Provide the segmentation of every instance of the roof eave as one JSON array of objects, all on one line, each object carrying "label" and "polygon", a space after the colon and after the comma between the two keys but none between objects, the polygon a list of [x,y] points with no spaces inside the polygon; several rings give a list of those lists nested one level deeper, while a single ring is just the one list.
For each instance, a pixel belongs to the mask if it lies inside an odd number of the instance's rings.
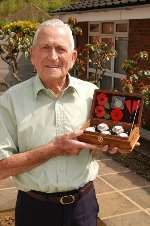
[{"label": "roof eave", "polygon": [[60,12],[62,11],[58,12],[53,12],[55,13],[49,12],[50,15],[56,15],[60,14],[58,15],[75,14],[79,14],[83,13],[96,12],[101,11],[106,12],[104,11],[118,10],[122,9],[129,10],[133,8],[141,8],[145,7],[150,6],[150,3],[145,3],[147,4],[131,5],[121,6],[109,7],[97,8],[93,9],[77,10],[68,11]]}]

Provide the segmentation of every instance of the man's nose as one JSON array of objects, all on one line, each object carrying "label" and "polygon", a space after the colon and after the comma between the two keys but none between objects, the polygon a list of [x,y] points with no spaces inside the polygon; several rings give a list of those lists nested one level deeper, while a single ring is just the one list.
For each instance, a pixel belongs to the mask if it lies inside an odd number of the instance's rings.
[{"label": "man's nose", "polygon": [[56,48],[52,48],[49,52],[48,57],[54,60],[58,58],[58,55],[55,49]]}]

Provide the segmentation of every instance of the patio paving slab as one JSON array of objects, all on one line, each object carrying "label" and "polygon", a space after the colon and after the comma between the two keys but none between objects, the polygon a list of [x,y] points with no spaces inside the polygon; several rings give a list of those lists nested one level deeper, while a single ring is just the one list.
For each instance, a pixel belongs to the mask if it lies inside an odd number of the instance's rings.
[{"label": "patio paving slab", "polygon": [[149,187],[146,187],[135,189],[130,190],[122,192],[135,202],[139,204],[141,207],[146,208],[144,209],[150,208],[150,185]]},{"label": "patio paving slab", "polygon": [[119,172],[128,172],[132,171],[127,168],[123,166],[119,163],[111,159],[101,159],[103,160],[98,160],[99,166],[100,164],[99,171],[99,175],[101,176],[107,174]]},{"label": "patio paving slab", "polygon": [[112,192],[114,193],[109,193],[105,194],[97,195],[97,199],[100,207],[100,212],[99,217],[101,218],[113,216],[138,210],[138,207],[132,203],[127,199],[117,192]]},{"label": "patio paving slab", "polygon": [[103,220],[106,225],[107,226],[149,226],[150,224],[150,216],[149,216],[144,212],[140,211],[142,212],[130,213],[132,214],[123,215],[115,217],[108,219]]},{"label": "patio paving slab", "polygon": [[9,210],[14,209],[15,205],[17,192],[15,188],[13,189],[6,189],[2,191],[0,191],[0,211]]},{"label": "patio paving slab", "polygon": [[99,194],[112,191],[114,190],[111,186],[107,185],[103,180],[100,179],[102,178],[97,178],[94,182],[95,187],[97,195],[98,194]]},{"label": "patio paving slab", "polygon": [[10,178],[12,177],[6,179],[0,180],[0,189],[6,188],[15,187],[15,185],[12,179]]},{"label": "patio paving slab", "polygon": [[150,185],[150,182],[145,179],[142,177],[138,175],[134,172],[129,172],[125,173],[121,173],[109,175],[105,175],[101,177],[108,182],[113,186],[118,189],[122,190],[124,189],[137,187],[141,186],[145,186]]}]

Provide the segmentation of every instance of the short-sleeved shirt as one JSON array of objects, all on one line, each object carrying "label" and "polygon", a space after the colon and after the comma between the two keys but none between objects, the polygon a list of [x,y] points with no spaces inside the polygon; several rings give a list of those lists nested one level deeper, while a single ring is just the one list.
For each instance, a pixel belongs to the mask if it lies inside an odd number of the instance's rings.
[{"label": "short-sleeved shirt", "polygon": [[[94,91],[97,88],[94,84],[69,76],[69,84],[60,96],[56,97],[51,90],[45,88],[38,75],[26,81],[12,87],[1,96],[0,97],[0,159],[4,159],[14,154],[25,152],[47,143],[54,139],[57,136],[74,131],[79,128],[88,120]],[[18,175],[14,177],[17,188],[24,191],[35,190],[51,193],[76,189],[88,182],[96,178],[98,171],[98,163],[93,159],[89,150],[82,150],[78,156],[61,156],[50,158],[49,160],[34,168]]]}]

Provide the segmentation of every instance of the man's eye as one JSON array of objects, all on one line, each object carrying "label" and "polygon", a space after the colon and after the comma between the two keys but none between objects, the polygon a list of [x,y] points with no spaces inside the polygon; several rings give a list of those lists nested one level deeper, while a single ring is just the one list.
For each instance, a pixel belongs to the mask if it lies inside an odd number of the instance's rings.
[{"label": "man's eye", "polygon": [[61,53],[63,53],[67,51],[63,48],[57,47],[59,48],[56,48],[57,51]]},{"label": "man's eye", "polygon": [[41,48],[45,49],[49,49],[49,47],[48,46],[44,46]]}]

